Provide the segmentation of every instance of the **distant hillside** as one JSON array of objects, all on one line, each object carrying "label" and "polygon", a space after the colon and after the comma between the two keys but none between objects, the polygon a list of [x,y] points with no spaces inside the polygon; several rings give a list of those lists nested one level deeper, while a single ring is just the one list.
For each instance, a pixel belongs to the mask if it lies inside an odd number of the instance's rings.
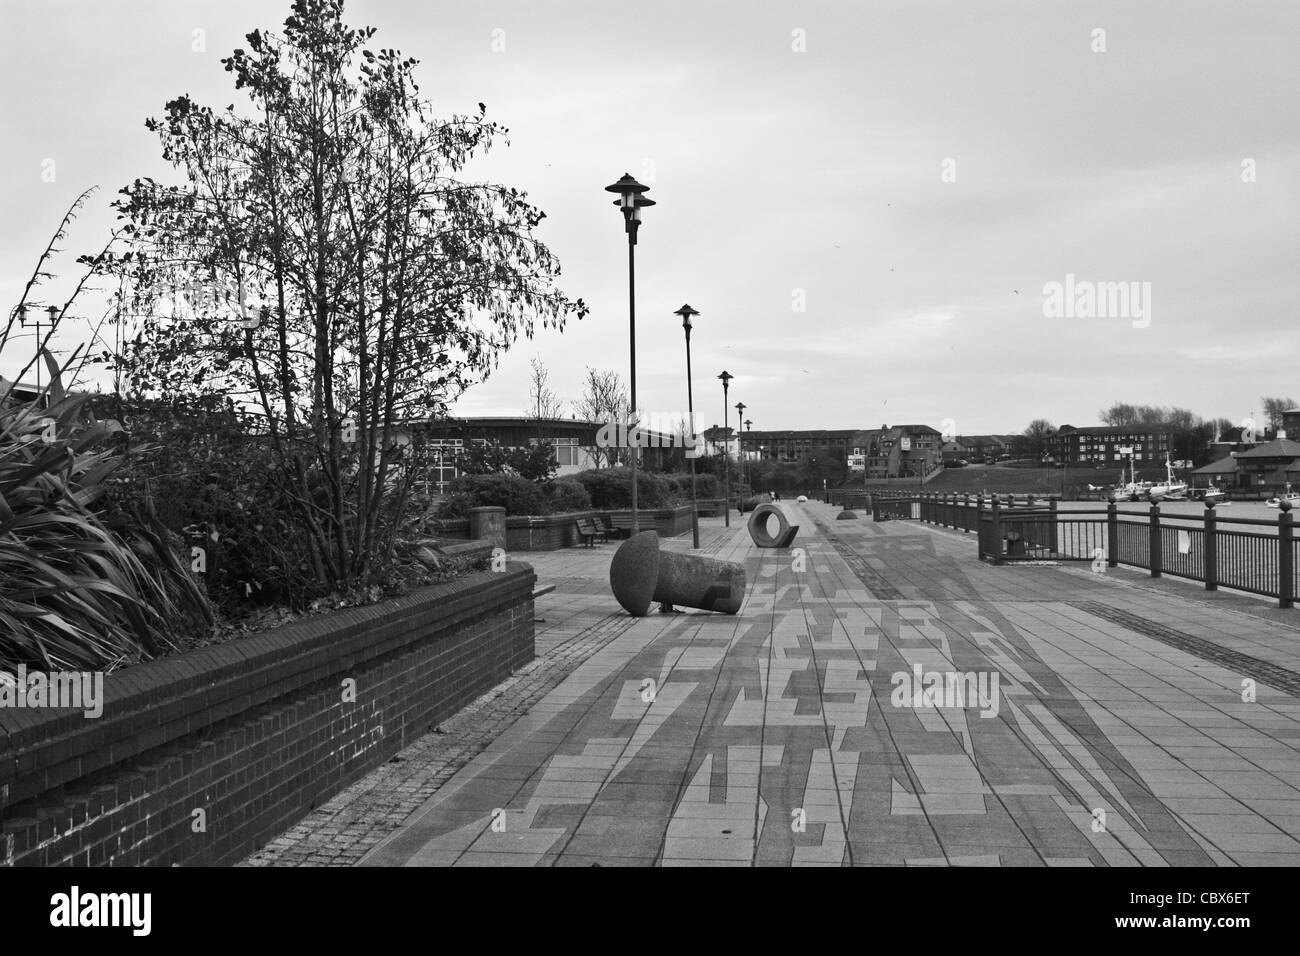
[{"label": "distant hillside", "polygon": [[[924,489],[928,492],[945,494],[960,493],[992,493],[1001,494],[1052,493],[1059,494],[1061,490],[1061,475],[1059,471],[1049,472],[1041,468],[1034,469],[969,466],[965,468],[949,468],[929,482]],[[1089,474],[1089,478],[1096,484],[1098,479]]]}]

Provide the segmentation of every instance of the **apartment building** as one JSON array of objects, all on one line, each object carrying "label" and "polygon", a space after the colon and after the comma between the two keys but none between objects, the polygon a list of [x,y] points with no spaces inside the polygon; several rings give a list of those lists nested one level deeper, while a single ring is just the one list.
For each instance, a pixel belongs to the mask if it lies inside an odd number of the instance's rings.
[{"label": "apartment building", "polygon": [[1167,426],[1104,426],[1076,428],[1070,425],[1063,425],[1048,439],[1048,451],[1060,464],[1107,467],[1127,462],[1130,448],[1137,464],[1163,461],[1172,449],[1172,432]]}]

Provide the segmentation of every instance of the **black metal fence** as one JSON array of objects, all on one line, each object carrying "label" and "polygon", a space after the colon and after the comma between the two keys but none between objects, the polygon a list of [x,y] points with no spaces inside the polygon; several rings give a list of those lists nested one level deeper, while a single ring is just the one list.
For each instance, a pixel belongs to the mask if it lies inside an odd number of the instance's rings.
[{"label": "black metal fence", "polygon": [[[914,519],[923,518],[920,509],[920,500],[917,496],[891,495],[887,497],[872,495],[870,501],[874,520],[879,521],[894,519]],[[851,508],[852,504],[846,504],[845,508]]]},{"label": "black metal fence", "polygon": [[1147,569],[1153,578],[1166,574],[1204,582],[1207,591],[1221,586],[1277,598],[1281,608],[1292,608],[1300,588],[1300,539],[1295,538],[1293,514],[1289,507],[1280,507],[1277,519],[1220,517],[1211,502],[1200,516],[1162,514],[1158,503],[1145,510],[1121,509],[1112,501],[1104,512],[1061,508],[1057,498],[920,494],[873,494],[871,504],[874,520],[911,518],[977,535],[979,558],[999,563],[1043,560],[1093,562],[1097,570],[1122,564]]}]

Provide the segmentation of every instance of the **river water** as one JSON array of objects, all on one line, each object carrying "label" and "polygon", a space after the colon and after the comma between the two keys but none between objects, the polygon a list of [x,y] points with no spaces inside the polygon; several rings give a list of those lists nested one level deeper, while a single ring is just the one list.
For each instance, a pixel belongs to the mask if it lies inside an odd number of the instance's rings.
[{"label": "river water", "polygon": [[[1220,524],[1230,523],[1233,519],[1248,519],[1265,520],[1277,525],[1279,509],[1268,507],[1264,501],[1237,501],[1217,504],[1215,508],[1216,516]],[[1203,503],[1186,501],[1178,502],[1160,502],[1161,520],[1183,519],[1176,522],[1185,523],[1189,520],[1202,521],[1206,509]],[[1066,501],[1059,504],[1060,511],[1084,511],[1105,513],[1107,506],[1105,502],[1085,501],[1072,502]],[[1122,502],[1117,505],[1120,512],[1132,516],[1145,516],[1150,514],[1150,504],[1143,502]],[[1266,529],[1255,525],[1251,530],[1261,532]]]}]

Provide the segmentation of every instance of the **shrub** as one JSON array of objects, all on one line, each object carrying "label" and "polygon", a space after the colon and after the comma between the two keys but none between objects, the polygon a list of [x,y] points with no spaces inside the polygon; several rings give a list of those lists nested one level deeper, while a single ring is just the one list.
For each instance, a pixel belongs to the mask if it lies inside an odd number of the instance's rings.
[{"label": "shrub", "polygon": [[[620,467],[599,469],[580,472],[570,477],[583,485],[590,496],[591,506],[598,509],[618,509],[631,508],[631,489],[630,468]],[[666,507],[674,503],[674,494],[668,481],[662,476],[638,471],[638,508]]]},{"label": "shrub", "polygon": [[568,478],[561,478],[551,482],[546,486],[551,513],[562,513],[589,510],[592,506],[591,498],[587,490],[581,482]]},{"label": "shrub", "polygon": [[558,470],[559,464],[553,446],[548,443],[535,443],[519,448],[505,448],[493,441],[470,445],[457,458],[457,468],[462,475],[515,474],[531,481],[541,482],[547,480]]},{"label": "shrub", "polygon": [[174,650],[178,639],[212,623],[212,611],[157,522],[114,528],[91,507],[104,495],[106,477],[121,464],[121,455],[111,446],[123,429],[114,421],[87,422],[83,412],[85,398],[65,398],[58,379],[49,387],[50,406],[10,402],[4,390],[0,390],[0,670],[22,664],[55,670],[100,670],[149,659]]},{"label": "shrub", "polygon": [[[673,472],[662,476],[669,484],[672,493],[679,502],[689,502],[691,498],[691,476],[689,472]],[[716,475],[699,471],[696,476],[696,496],[700,499],[716,498],[721,496],[720,482]]]},{"label": "shrub", "polygon": [[507,515],[539,515],[549,513],[547,500],[540,486],[519,476],[499,474],[464,475],[452,481],[448,487],[449,497],[442,513],[442,518],[464,517],[469,508],[485,506],[505,507]]},{"label": "shrub", "polygon": [[[105,498],[106,511],[125,526],[137,525],[144,516],[155,516],[181,542],[187,555],[191,545],[203,544],[207,566],[203,581],[208,595],[228,614],[243,615],[252,605],[279,604],[298,609],[329,592],[328,584],[313,563],[311,542],[295,523],[293,501],[263,439],[248,434],[231,402],[223,399],[172,397],[166,399],[121,401],[112,396],[95,396],[91,406],[122,421],[128,428],[133,443]],[[309,486],[318,479],[309,471]]]},{"label": "shrub", "polygon": [[455,520],[467,518],[469,508],[475,507],[473,495],[466,492],[449,493],[437,510],[436,518],[440,520]]},{"label": "shrub", "polygon": [[523,448],[516,449],[511,456],[510,464],[521,477],[536,482],[548,481],[560,467],[553,445],[546,443],[535,443]]}]

